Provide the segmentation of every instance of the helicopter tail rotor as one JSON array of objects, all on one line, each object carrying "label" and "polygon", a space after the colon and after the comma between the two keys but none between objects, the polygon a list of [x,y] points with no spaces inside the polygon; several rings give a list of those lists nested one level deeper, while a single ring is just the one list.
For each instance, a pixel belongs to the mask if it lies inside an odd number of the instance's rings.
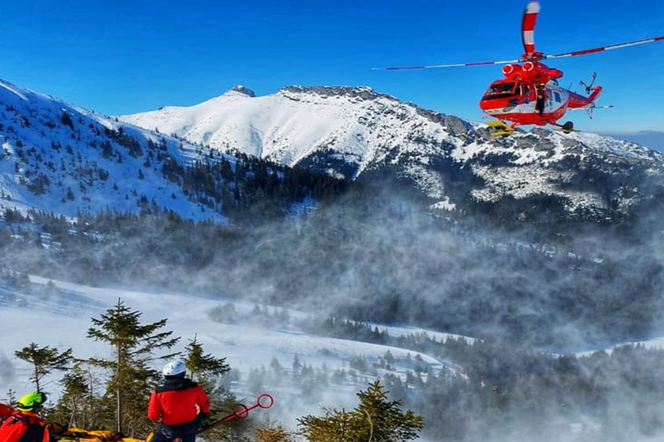
[{"label": "helicopter tail rotor", "polygon": [[587,85],[582,81],[580,81],[580,86],[584,88],[587,94],[591,94],[593,85],[597,76],[597,72],[593,73],[593,74],[589,85]]}]

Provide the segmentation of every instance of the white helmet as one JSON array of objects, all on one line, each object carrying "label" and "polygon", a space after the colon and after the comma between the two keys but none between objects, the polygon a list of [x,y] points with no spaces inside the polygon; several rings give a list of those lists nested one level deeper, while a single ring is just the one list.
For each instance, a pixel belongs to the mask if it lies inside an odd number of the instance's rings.
[{"label": "white helmet", "polygon": [[176,360],[168,363],[163,367],[162,374],[165,376],[175,376],[186,373],[186,367],[184,362],[180,360]]}]

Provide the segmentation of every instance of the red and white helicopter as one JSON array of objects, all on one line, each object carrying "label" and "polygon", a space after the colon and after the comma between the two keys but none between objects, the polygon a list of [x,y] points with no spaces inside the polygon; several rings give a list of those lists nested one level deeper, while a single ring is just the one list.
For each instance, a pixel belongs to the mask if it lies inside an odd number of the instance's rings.
[{"label": "red and white helicopter", "polygon": [[583,55],[664,40],[663,36],[566,53],[553,55],[546,55],[535,50],[534,35],[535,26],[540,7],[538,1],[532,1],[527,4],[522,21],[522,39],[525,52],[519,60],[495,61],[454,64],[375,68],[381,70],[408,70],[506,64],[502,69],[505,78],[492,82],[479,103],[480,108],[489,116],[499,119],[488,124],[495,129],[493,136],[507,136],[512,134],[518,125],[553,125],[568,133],[575,129],[571,120],[563,124],[558,123],[567,110],[586,109],[592,117],[592,109],[612,106],[597,106],[596,101],[603,90],[601,86],[593,86],[597,74],[594,74],[589,85],[579,82],[589,96],[584,96],[559,86],[557,80],[563,76],[563,72],[542,63],[543,60]]}]

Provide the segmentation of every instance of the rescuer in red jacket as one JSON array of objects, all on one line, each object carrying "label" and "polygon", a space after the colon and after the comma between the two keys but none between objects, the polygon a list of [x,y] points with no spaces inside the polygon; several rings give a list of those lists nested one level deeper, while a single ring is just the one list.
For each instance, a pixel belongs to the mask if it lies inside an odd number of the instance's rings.
[{"label": "rescuer in red jacket", "polygon": [[16,411],[3,405],[0,410],[3,416],[0,416],[0,442],[48,442],[52,441],[51,431],[43,419],[38,415],[47,399],[46,394],[39,392],[33,392],[27,394],[20,398],[16,406]]},{"label": "rescuer in red jacket", "polygon": [[201,422],[208,416],[210,409],[209,399],[203,388],[196,383],[185,377],[186,367],[183,361],[175,361],[167,364],[162,371],[166,381],[152,392],[148,407],[148,418],[154,421],[161,420],[159,427],[150,442],[170,442],[179,437],[183,442],[195,442],[197,430]]}]

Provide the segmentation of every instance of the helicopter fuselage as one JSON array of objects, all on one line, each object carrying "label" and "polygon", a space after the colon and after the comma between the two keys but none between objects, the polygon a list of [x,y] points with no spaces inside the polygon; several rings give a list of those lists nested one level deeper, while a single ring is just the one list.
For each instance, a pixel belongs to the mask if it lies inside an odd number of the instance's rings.
[{"label": "helicopter fuselage", "polygon": [[593,87],[590,95],[586,97],[558,86],[557,79],[562,77],[562,71],[555,69],[551,69],[542,63],[535,60],[526,62],[522,65],[516,64],[506,65],[502,70],[506,78],[494,81],[489,87],[483,96],[479,104],[481,109],[488,115],[502,120],[512,122],[512,127],[519,125],[560,125],[556,122],[562,118],[568,109],[589,108],[594,106],[594,102],[600,95],[602,88],[598,86]]}]

